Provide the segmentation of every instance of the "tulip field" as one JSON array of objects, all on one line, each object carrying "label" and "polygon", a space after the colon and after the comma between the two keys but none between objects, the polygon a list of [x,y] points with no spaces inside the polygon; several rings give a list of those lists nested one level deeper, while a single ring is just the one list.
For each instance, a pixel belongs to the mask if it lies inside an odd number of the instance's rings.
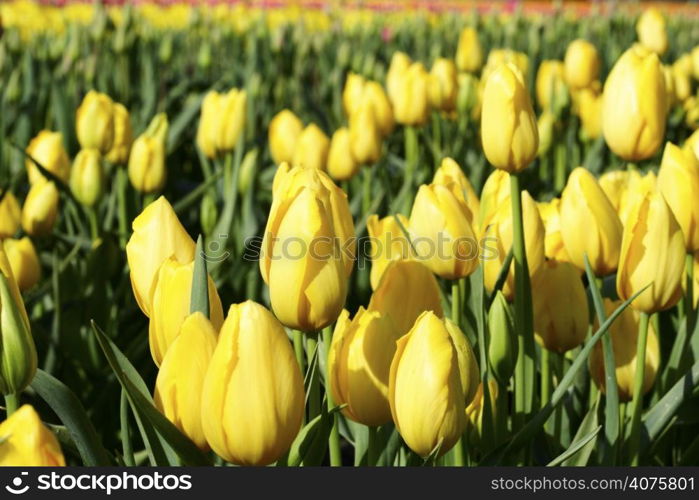
[{"label": "tulip field", "polygon": [[0,390],[0,465],[225,466],[660,466],[699,464],[699,3],[591,3],[410,1],[66,2],[0,2]]}]

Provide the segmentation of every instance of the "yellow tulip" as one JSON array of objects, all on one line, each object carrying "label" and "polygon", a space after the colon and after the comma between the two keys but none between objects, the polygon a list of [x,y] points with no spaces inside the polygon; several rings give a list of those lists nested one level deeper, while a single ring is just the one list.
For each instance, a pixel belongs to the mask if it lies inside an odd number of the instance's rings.
[{"label": "yellow tulip", "polygon": [[628,222],[624,229],[616,283],[618,296],[625,301],[648,284],[652,285],[640,294],[630,305],[635,309],[649,314],[675,306],[682,294],[681,284],[684,266],[685,244],[681,229],[670,208],[660,192],[648,186],[636,199],[628,217]]},{"label": "yellow tulip", "polygon": [[28,467],[37,466],[65,466],[65,460],[58,441],[51,431],[45,426],[32,406],[28,405],[23,405],[7,419],[0,424],[0,466]]},{"label": "yellow tulip", "polygon": [[394,423],[408,446],[416,453],[425,458],[438,448],[441,456],[453,447],[460,438],[466,425],[465,409],[475,395],[479,381],[478,365],[471,347],[462,331],[449,320],[442,320],[431,312],[425,312],[419,317],[410,331],[398,340],[396,352],[391,364],[389,384],[389,401]]},{"label": "yellow tulip", "polygon": [[305,128],[303,130],[299,136],[296,145],[293,156],[292,165],[321,170],[325,170],[329,150],[330,142],[325,133],[316,125],[312,123]]},{"label": "yellow tulip", "polygon": [[[432,183],[443,185],[448,187],[453,184],[457,186],[461,193],[472,215],[480,212],[480,201],[471,184],[461,168],[456,161],[449,157],[444,157],[433,178]],[[471,223],[475,225],[476,221],[472,218]]]},{"label": "yellow tulip", "polygon": [[678,101],[682,102],[691,97],[692,93],[691,71],[684,68],[682,62],[678,61],[670,67],[670,72],[672,79],[672,86],[674,95]]},{"label": "yellow tulip", "polygon": [[406,71],[400,76],[394,94],[388,93],[392,101],[396,121],[404,125],[415,126],[423,124],[427,121],[429,114],[429,104],[428,97],[429,75],[421,63],[412,63]]},{"label": "yellow tulip", "polygon": [[666,115],[666,94],[663,74],[657,55],[640,46],[636,45],[626,51],[617,61],[609,74],[604,86],[602,119],[605,140],[612,151],[626,160],[635,161],[649,158],[658,150],[664,138]]},{"label": "yellow tulip", "polygon": [[556,124],[556,115],[548,111],[544,111],[537,120],[537,126],[539,141],[537,152],[537,156],[542,157],[549,151],[552,143],[554,131],[554,127]]},{"label": "yellow tulip", "polygon": [[582,39],[576,39],[568,45],[564,60],[566,82],[571,89],[578,89],[590,87],[592,83],[596,80],[599,74],[600,66],[600,59],[596,47],[591,43]]},{"label": "yellow tulip", "polygon": [[394,127],[394,116],[390,101],[383,87],[378,82],[368,81],[365,85],[362,100],[369,102],[380,130],[382,136],[386,137],[391,133]]},{"label": "yellow tulip", "polygon": [[496,169],[491,172],[483,186],[480,199],[479,221],[478,226],[481,234],[485,231],[497,212],[504,203],[509,203],[510,193],[510,181],[509,174],[503,170]]},{"label": "yellow tulip", "polygon": [[501,64],[489,76],[484,88],[481,128],[481,136],[484,152],[489,162],[495,167],[512,173],[521,171],[535,158],[538,147],[538,132],[536,119],[522,75],[513,64]]},{"label": "yellow tulip", "polygon": [[[46,130],[42,130],[39,134],[30,141],[26,149],[26,153],[39,163],[43,167],[63,181],[67,183],[70,172],[70,162],[63,144],[63,135],[59,132],[53,132]],[[30,184],[33,184],[44,178],[38,169],[30,159],[26,159],[25,164],[27,171]]]},{"label": "yellow tulip", "polygon": [[388,264],[378,285],[371,297],[368,309],[370,311],[377,311],[391,319],[399,335],[407,333],[413,326],[417,318],[425,311],[430,311],[439,317],[443,317],[439,288],[436,279],[427,267],[419,262],[411,260],[395,260]]},{"label": "yellow tulip", "polygon": [[202,426],[206,440],[214,451],[225,460],[241,465],[266,465],[275,461],[289,449],[301,426],[304,413],[304,388],[302,375],[285,331],[277,319],[264,307],[252,301],[232,305],[222,328],[204,380],[201,398]]},{"label": "yellow tulip", "polygon": [[545,230],[544,252],[546,258],[555,260],[561,262],[570,262],[570,258],[565,247],[561,234],[560,219],[560,198],[555,198],[547,202],[538,202],[537,205]]},{"label": "yellow tulip", "polygon": [[23,292],[30,289],[39,282],[41,275],[41,268],[38,256],[31,240],[27,236],[20,239],[7,238],[3,242],[5,252],[9,261],[12,272],[16,280],[19,290]]},{"label": "yellow tulip", "polygon": [[479,244],[471,222],[473,216],[464,199],[460,194],[460,190],[438,184],[421,185],[415,198],[410,217],[409,226],[416,257],[436,274],[447,279],[459,279],[470,275],[478,265]]},{"label": "yellow tulip", "polygon": [[[465,411],[467,420],[466,424],[467,442],[471,445],[487,446],[491,444],[482,442],[483,419],[484,415],[484,396],[483,381],[478,386],[477,390],[473,399],[467,407]],[[489,425],[493,426],[496,419],[497,412],[507,410],[503,408],[498,408],[496,404],[499,390],[497,381],[490,379],[488,385],[492,423]]]},{"label": "yellow tulip", "polygon": [[481,80],[485,83],[492,72],[501,65],[505,63],[509,63],[515,66],[520,72],[525,80],[529,71],[529,58],[527,54],[509,49],[493,49],[489,52],[485,67],[484,67]]},{"label": "yellow tulip", "polygon": [[478,121],[481,115],[482,95],[482,86],[480,80],[472,74],[466,73],[460,73],[457,77],[458,84],[457,109],[459,113],[469,117],[474,121]]},{"label": "yellow tulip", "polygon": [[393,53],[386,77],[386,86],[389,98],[394,106],[399,92],[399,88],[404,77],[412,63],[410,57],[401,51]]},{"label": "yellow tulip", "polygon": [[690,54],[692,65],[692,72],[695,79],[699,80],[699,44],[691,50]]},{"label": "yellow tulip", "polygon": [[197,146],[206,157],[213,158],[217,156],[217,138],[219,122],[219,117],[221,114],[221,94],[215,91],[209,91],[204,97],[202,101],[200,119],[196,137]]},{"label": "yellow tulip", "polygon": [[207,450],[209,447],[206,441],[202,427],[202,413],[201,408],[202,390],[207,370],[217,342],[217,331],[209,320],[200,311],[190,315],[182,322],[181,329],[177,337],[172,343],[160,367],[155,385],[154,400],[156,407],[200,448]]},{"label": "yellow tulip", "polygon": [[113,118],[114,138],[111,150],[106,154],[106,159],[113,164],[126,164],[128,160],[133,140],[133,135],[129,112],[126,107],[119,103],[114,103],[113,110]]},{"label": "yellow tulip", "polygon": [[590,89],[581,89],[579,92],[579,105],[580,103],[579,115],[581,122],[581,130],[585,139],[591,140],[599,138],[602,134],[602,121],[603,97]]},{"label": "yellow tulip", "polygon": [[699,161],[699,129],[694,131],[690,137],[686,139],[683,145],[683,149],[686,151],[691,151]]},{"label": "yellow tulip", "polygon": [[461,32],[459,37],[455,59],[458,70],[470,73],[476,73],[481,67],[483,63],[483,51],[479,40],[477,31],[471,27],[466,27]]},{"label": "yellow tulip", "polygon": [[163,190],[167,177],[167,172],[165,160],[166,154],[166,139],[169,126],[166,115],[162,113],[153,118],[147,130],[134,141],[130,154],[128,165],[129,178],[134,188],[145,193],[152,193]]},{"label": "yellow tulip", "polygon": [[6,191],[0,194],[0,239],[12,237],[17,231],[19,229],[21,217],[21,209],[19,204],[12,192]]},{"label": "yellow tulip", "polygon": [[677,101],[677,97],[675,89],[675,80],[673,72],[672,67],[665,65],[661,65],[665,85],[666,95],[666,106],[669,113]]},{"label": "yellow tulip", "polygon": [[349,129],[342,127],[335,132],[331,138],[327,164],[327,169],[328,173],[333,179],[342,181],[350,179],[357,174],[361,166],[354,158],[351,151],[350,134]]},{"label": "yellow tulip", "polygon": [[303,125],[300,119],[294,113],[287,109],[284,109],[274,116],[269,125],[269,146],[272,157],[276,164],[280,164],[283,162],[292,162],[297,142],[303,130]]},{"label": "yellow tulip", "polygon": [[433,108],[444,111],[453,111],[456,107],[456,103],[458,91],[457,74],[456,66],[452,60],[444,58],[438,58],[434,62],[429,75],[429,86],[428,90],[429,102]]},{"label": "yellow tulip", "polygon": [[38,237],[47,235],[52,232],[58,214],[59,194],[57,189],[53,182],[43,179],[36,181],[31,187],[23,205],[21,220],[24,231],[29,235]]},{"label": "yellow tulip", "polygon": [[[484,280],[485,285],[489,292],[493,290],[499,274],[506,258],[512,246],[513,236],[511,203],[509,197],[499,208],[483,233],[482,245],[489,245],[483,250]],[[533,277],[544,262],[544,251],[545,229],[535,201],[531,197],[527,191],[522,192],[522,210],[524,235],[529,274]],[[508,274],[501,291],[508,301],[512,301],[514,297],[514,262],[512,262]]]},{"label": "yellow tulip", "polygon": [[661,12],[656,7],[652,7],[645,10],[637,22],[636,29],[640,43],[648,49],[661,56],[667,50],[668,44],[666,29],[665,20]]},{"label": "yellow tulip", "polygon": [[691,129],[695,129],[699,128],[699,99],[692,95],[683,102],[682,107],[685,113],[684,123]]},{"label": "yellow tulip", "polygon": [[[640,319],[639,313],[630,308],[626,308],[611,325],[608,332],[611,337],[615,362],[615,375],[620,400],[627,402],[632,400],[636,368],[637,343]],[[645,366],[643,388],[643,394],[647,393],[652,388],[659,366],[660,357],[658,337],[651,321],[648,328],[647,345],[645,355]],[[590,353],[589,366],[592,379],[600,390],[604,393],[606,388],[602,342],[597,342]],[[605,297],[604,304],[607,315],[611,315],[622,303],[622,301],[614,302]],[[595,323],[595,329],[599,328]]]},{"label": "yellow tulip", "polygon": [[567,102],[567,90],[565,82],[565,67],[563,61],[553,60],[543,60],[540,65],[537,73],[535,86],[537,101],[541,109],[556,112]]},{"label": "yellow tulip", "polygon": [[362,99],[366,83],[365,79],[361,75],[351,72],[347,76],[347,77],[343,91],[342,96],[343,109],[348,117],[352,116],[357,109]]},{"label": "yellow tulip", "polygon": [[104,172],[100,152],[95,149],[83,149],[75,157],[71,171],[70,184],[71,190],[76,199],[84,205],[90,207],[97,203],[102,196],[104,185]]},{"label": "yellow tulip", "polygon": [[216,147],[217,151],[222,152],[232,151],[236,146],[243,131],[247,115],[247,91],[234,88],[221,95],[219,103],[217,126]]},{"label": "yellow tulip", "polygon": [[76,131],[78,140],[82,149],[96,149],[102,154],[108,153],[112,147],[114,140],[114,133],[113,102],[110,97],[105,94],[91,90],[85,96],[76,113]]},{"label": "yellow tulip", "polygon": [[[405,235],[399,224],[394,216],[390,216],[380,219],[375,214],[369,216],[367,220],[367,231],[370,238],[371,252],[371,262],[370,281],[372,289],[376,290],[386,268],[392,261],[410,258],[412,253],[409,240]],[[398,219],[405,229],[409,224],[408,219],[401,214],[397,214]]]},{"label": "yellow tulip", "polygon": [[359,164],[373,164],[380,158],[382,151],[382,147],[381,134],[371,104],[368,100],[363,100],[356,108],[349,121],[349,129],[351,152],[353,159]]},{"label": "yellow tulip", "polygon": [[195,244],[182,225],[169,202],[162,196],[146,207],[140,215],[135,218],[132,225],[133,232],[126,246],[126,251],[130,272],[130,277],[134,295],[140,308],[146,316],[150,317],[152,309],[152,298],[160,267],[168,258],[173,257],[178,263],[188,263],[193,261],[195,256]]},{"label": "yellow tulip", "polygon": [[388,390],[390,367],[399,337],[391,320],[377,311],[368,311],[361,307],[352,320],[345,309],[337,320],[328,356],[328,374],[331,394],[336,405],[347,405],[342,411],[345,416],[357,422],[371,426],[383,425],[391,421],[391,413],[388,398]]},{"label": "yellow tulip", "polygon": [[570,175],[561,197],[560,212],[560,221],[561,233],[566,250],[572,263],[580,269],[585,270],[584,257],[586,253],[592,270],[598,276],[604,276],[612,273],[617,269],[622,238],[622,224],[613,206],[593,175],[588,170],[577,166]]}]

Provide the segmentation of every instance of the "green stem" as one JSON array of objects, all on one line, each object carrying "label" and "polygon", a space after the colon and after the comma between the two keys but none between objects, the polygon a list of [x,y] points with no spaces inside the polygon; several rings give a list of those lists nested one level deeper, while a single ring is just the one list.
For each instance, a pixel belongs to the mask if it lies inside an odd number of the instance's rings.
[{"label": "green stem", "polygon": [[378,426],[368,426],[368,437],[367,460],[367,466],[376,466],[380,454],[380,450],[378,448]]},{"label": "green stem", "polygon": [[373,165],[368,165],[363,168],[363,172],[362,201],[362,212],[363,218],[368,217],[368,213],[370,209],[371,205],[372,186],[373,174]]},{"label": "green stem", "polygon": [[451,295],[452,300],[451,307],[451,320],[455,325],[460,326],[461,304],[460,289],[459,284],[459,280],[454,280],[451,285],[452,291]]},{"label": "green stem", "polygon": [[127,209],[126,196],[128,185],[128,177],[126,168],[122,167],[117,167],[117,192],[118,214],[118,223],[120,247],[123,249],[126,245],[128,233],[128,225],[129,221]]},{"label": "green stem", "polygon": [[[338,423],[338,418],[336,413],[332,413],[333,422],[329,439],[329,444],[330,466],[341,466],[342,462],[340,446]],[[326,327],[323,331],[323,341],[326,347],[326,353],[330,354],[330,348],[332,340],[332,327]],[[332,410],[335,405],[329,387],[329,382],[327,382],[330,376],[326,374],[326,384],[327,406],[328,410]],[[326,370],[329,365],[326,359]]]},{"label": "green stem", "polygon": [[441,161],[442,157],[442,127],[441,118],[439,112],[435,112],[432,114],[433,132],[433,150],[436,156],[435,160],[435,164],[437,164]]},{"label": "green stem", "polygon": [[89,223],[90,227],[91,239],[94,243],[99,237],[99,228],[97,214],[95,207],[88,207],[86,210],[88,215]]},{"label": "green stem", "polygon": [[302,374],[305,374],[305,358],[303,340],[303,333],[298,330],[293,330],[293,342],[295,354],[298,363]]},{"label": "green stem", "polygon": [[418,158],[418,152],[417,129],[411,125],[404,128],[405,148],[405,172],[403,200],[403,204],[402,213],[408,214],[412,205],[413,197],[413,190],[414,174],[417,166]]},{"label": "green stem", "polygon": [[19,405],[19,396],[15,392],[11,394],[6,394],[5,396],[6,418],[8,418],[18,409]]},{"label": "green stem", "polygon": [[120,422],[121,428],[120,432],[121,436],[123,458],[125,466],[134,466],[135,464],[129,429],[129,405],[125,390],[122,389],[120,400]]},{"label": "green stem", "polygon": [[649,318],[648,313],[642,312],[640,316],[639,330],[637,342],[636,363],[636,367],[634,380],[631,416],[631,424],[629,450],[630,450],[630,465],[635,466],[639,465],[640,453],[641,416],[643,401],[643,389],[645,374],[645,359]]},{"label": "green stem", "polygon": [[550,351],[545,348],[541,348],[541,405],[542,409],[547,404],[550,399],[551,389],[551,373],[550,366],[551,362],[550,355]]},{"label": "green stem", "polygon": [[[310,379],[310,385],[308,389],[309,393],[308,403],[309,407],[309,421],[310,421],[321,413],[320,386],[320,380],[318,376],[312,376]],[[316,351],[318,344],[318,340],[316,336],[310,334],[306,336],[306,353],[309,370],[311,370],[311,364],[314,352]],[[318,359],[316,356],[316,363],[318,363]],[[315,369],[319,369],[317,365]]]}]

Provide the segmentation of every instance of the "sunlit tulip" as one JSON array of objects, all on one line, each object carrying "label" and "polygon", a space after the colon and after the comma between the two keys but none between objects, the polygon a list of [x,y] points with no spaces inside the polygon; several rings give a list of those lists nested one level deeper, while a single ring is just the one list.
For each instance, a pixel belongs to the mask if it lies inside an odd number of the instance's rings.
[{"label": "sunlit tulip", "polygon": [[[483,433],[484,401],[484,391],[483,382],[480,382],[473,399],[465,410],[467,421],[466,425],[467,441],[470,445],[488,446],[489,443],[482,443]],[[496,404],[499,389],[496,381],[491,379],[488,383],[491,417],[491,422],[495,422],[496,414],[499,411],[504,411],[504,409],[498,408]]]},{"label": "sunlit tulip", "polygon": [[222,152],[232,151],[236,146],[243,131],[245,124],[247,113],[247,95],[246,91],[233,88],[226,93],[222,94],[219,103],[217,126],[216,143],[217,151]]},{"label": "sunlit tulip", "polygon": [[288,109],[284,109],[274,116],[270,123],[268,131],[270,152],[275,163],[280,164],[283,162],[292,162],[295,148],[299,137],[303,130],[303,124],[299,118],[292,112]]},{"label": "sunlit tulip", "polygon": [[23,405],[6,420],[0,424],[0,466],[26,467],[41,466],[65,466],[65,460],[58,441],[52,432],[45,426],[32,406],[28,405]]},{"label": "sunlit tulip", "polygon": [[670,69],[672,80],[673,92],[676,99],[681,102],[691,97],[692,90],[691,71],[684,68],[680,61],[677,61]]},{"label": "sunlit tulip", "polygon": [[457,76],[456,66],[452,60],[444,58],[438,58],[434,62],[429,75],[429,80],[428,93],[430,105],[437,110],[450,111],[455,110],[458,91]]},{"label": "sunlit tulip", "polygon": [[475,121],[480,120],[482,100],[482,87],[478,78],[471,74],[467,73],[460,73],[457,77],[458,86],[457,103],[457,111],[461,114],[469,117]]},{"label": "sunlit tulip", "polygon": [[485,231],[496,213],[505,202],[509,203],[510,193],[511,195],[509,174],[504,170],[494,169],[488,177],[483,186],[480,199],[480,206],[478,226],[481,234]]},{"label": "sunlit tulip", "polygon": [[91,90],[85,96],[76,113],[76,131],[78,140],[82,149],[96,149],[102,154],[108,153],[112,147],[114,139],[114,135],[113,102],[110,97],[105,94]]},{"label": "sunlit tulip", "polygon": [[604,86],[602,119],[605,140],[612,151],[626,160],[633,161],[645,159],[656,153],[664,138],[666,115],[666,94],[663,74],[657,55],[640,46],[636,45],[626,51],[617,61],[609,74]]},{"label": "sunlit tulip", "polygon": [[664,79],[666,94],[666,106],[669,113],[677,102],[677,98],[675,90],[675,79],[673,74],[672,67],[665,65],[661,65],[662,70]]},{"label": "sunlit tulip", "polygon": [[399,335],[407,333],[412,327],[419,316],[426,311],[430,311],[439,317],[443,317],[439,287],[435,277],[428,268],[418,261],[404,260],[395,260],[388,264],[378,285],[371,297],[368,309],[370,311],[377,311],[391,319]]},{"label": "sunlit tulip", "polygon": [[525,80],[529,71],[529,58],[526,53],[517,51],[510,49],[492,49],[488,54],[487,61],[482,73],[482,81],[485,83],[492,72],[501,65],[505,63],[509,63],[515,66],[520,72]]},{"label": "sunlit tulip", "polygon": [[534,158],[538,148],[538,134],[536,118],[534,114],[528,92],[521,74],[513,64],[502,64],[491,73],[485,85],[482,114],[481,136],[484,152],[490,164],[497,168],[512,172],[522,171]]},{"label": "sunlit tulip", "polygon": [[553,259],[562,262],[569,262],[570,258],[565,247],[561,234],[560,213],[560,198],[555,198],[547,202],[541,202],[537,203],[539,211],[545,230],[545,239],[544,246],[545,256],[549,259]]},{"label": "sunlit tulip", "polygon": [[[472,215],[480,213],[480,201],[471,184],[461,168],[456,161],[448,157],[444,157],[433,178],[432,183],[447,186],[454,184],[458,187],[461,192]],[[475,216],[471,222],[475,225]]]},{"label": "sunlit tulip", "polygon": [[581,89],[579,92],[579,105],[580,103],[579,115],[581,122],[581,131],[585,139],[590,140],[596,139],[602,135],[602,120],[603,100],[602,96],[589,89]]},{"label": "sunlit tulip", "polygon": [[41,276],[41,268],[38,256],[31,240],[27,236],[20,239],[7,238],[2,243],[13,273],[20,291],[24,292],[38,283]]},{"label": "sunlit tulip", "polygon": [[699,160],[699,128],[693,132],[691,136],[684,141],[683,148],[684,150],[693,152],[694,156]]},{"label": "sunlit tulip", "polygon": [[596,180],[588,170],[579,167],[574,169],[562,194],[560,206],[560,230],[570,261],[580,269],[585,270],[585,253],[596,276],[603,276],[613,273],[617,268],[622,238],[622,224],[613,206]]},{"label": "sunlit tulip", "polygon": [[369,101],[365,100],[357,106],[349,121],[349,128],[351,152],[353,158],[359,165],[373,164],[380,158],[382,150],[382,143],[380,130],[373,110]]},{"label": "sunlit tulip", "polygon": [[388,95],[394,106],[396,101],[400,86],[405,74],[412,63],[412,62],[409,56],[402,52],[398,51],[393,53],[386,77],[386,84]]},{"label": "sunlit tulip", "polygon": [[371,262],[370,281],[372,289],[376,290],[386,268],[393,260],[408,259],[412,255],[410,242],[400,226],[407,230],[409,226],[408,219],[399,213],[397,217],[389,216],[381,219],[376,215],[370,215],[367,220],[367,231],[370,238],[371,250]]},{"label": "sunlit tulip", "polygon": [[455,58],[456,64],[459,70],[471,73],[475,73],[481,68],[483,61],[483,52],[476,29],[471,27],[467,27],[462,30],[460,34]]},{"label": "sunlit tulip", "polygon": [[327,168],[328,173],[333,179],[341,181],[351,179],[359,170],[361,165],[353,158],[350,140],[350,133],[349,129],[342,127],[335,132],[332,136],[328,155]]},{"label": "sunlit tulip", "polygon": [[[637,360],[637,344],[639,328],[639,313],[630,308],[626,308],[611,325],[609,329],[613,348],[615,364],[615,375],[620,400],[627,402],[632,400]],[[645,366],[643,388],[643,393],[647,393],[652,387],[659,367],[660,355],[658,338],[652,322],[650,322],[648,328],[647,344],[645,354]],[[590,375],[597,386],[604,394],[606,387],[602,343],[598,342],[594,346],[589,359]],[[604,298],[604,306],[608,317],[622,304],[622,301],[614,301]]]},{"label": "sunlit tulip", "polygon": [[596,48],[593,44],[586,40],[580,39],[576,39],[568,45],[564,59],[565,71],[565,78],[569,87],[576,89],[587,88],[597,79],[600,69],[600,59]]},{"label": "sunlit tulip", "polygon": [[650,284],[651,286],[640,294],[630,305],[635,309],[649,314],[675,306],[682,293],[681,282],[684,268],[685,244],[681,229],[670,208],[660,192],[651,188],[646,188],[635,201],[624,230],[616,282],[618,296],[623,300],[627,300],[634,294]]},{"label": "sunlit tulip", "polygon": [[399,336],[391,320],[377,311],[368,311],[360,307],[354,318],[350,320],[348,311],[344,310],[340,316],[335,327],[328,357],[328,373],[330,389],[334,403],[338,405],[347,405],[342,411],[345,416],[357,422],[371,426],[382,425],[391,421],[391,413],[388,398],[388,389],[390,368]]},{"label": "sunlit tulip", "polygon": [[412,63],[409,67],[400,77],[396,85],[396,89],[394,93],[389,95],[392,101],[394,112],[396,122],[406,125],[415,126],[425,123],[429,115],[429,104],[428,97],[429,75],[421,63]]},{"label": "sunlit tulip", "polygon": [[652,7],[645,10],[637,22],[636,29],[640,43],[648,49],[661,56],[667,49],[668,45],[665,20],[661,12],[656,7]]},{"label": "sunlit tulip", "polygon": [[553,60],[543,60],[539,67],[536,78],[536,93],[537,101],[541,109],[557,113],[567,102],[568,98],[567,90],[565,82],[565,69],[563,61]]},{"label": "sunlit tulip", "polygon": [[11,237],[16,233],[20,226],[21,214],[21,208],[15,196],[10,191],[6,191],[0,194],[0,239]]},{"label": "sunlit tulip", "polygon": [[167,117],[163,114],[158,114],[151,122],[147,130],[134,141],[130,154],[128,165],[129,178],[134,188],[145,193],[152,193],[162,190],[167,178],[167,172],[165,160],[166,154],[166,139],[168,128]]},{"label": "sunlit tulip", "polygon": [[172,343],[160,367],[155,386],[154,401],[157,408],[201,449],[209,448],[203,433],[201,404],[202,390],[205,376],[217,342],[217,331],[202,313],[197,312],[184,319],[177,337]]},{"label": "sunlit tulip", "polygon": [[477,362],[466,337],[460,329],[449,320],[442,320],[431,312],[425,312],[419,317],[410,331],[398,340],[396,352],[391,365],[389,384],[389,400],[394,422],[403,439],[414,452],[421,456],[426,457],[438,449],[438,455],[443,455],[456,444],[464,430],[466,423],[465,409],[475,395],[479,379]]},{"label": "sunlit tulip", "polygon": [[303,129],[297,140],[293,156],[292,165],[321,170],[325,170],[330,143],[329,139],[323,131],[316,125],[312,123]]},{"label": "sunlit tulip", "polygon": [[58,215],[59,199],[59,195],[58,190],[53,182],[43,179],[39,179],[31,187],[23,205],[21,218],[22,226],[25,232],[32,236],[45,236],[52,232],[55,223]]},{"label": "sunlit tulip", "polygon": [[140,215],[135,218],[132,225],[133,232],[126,246],[126,251],[130,272],[130,277],[134,295],[139,306],[145,315],[150,317],[152,301],[152,295],[156,284],[159,270],[161,266],[168,258],[173,257],[177,262],[186,264],[193,261],[195,256],[195,244],[182,225],[169,202],[162,196],[146,207]]},{"label": "sunlit tulip", "polygon": [[204,97],[202,101],[199,125],[197,130],[196,143],[203,154],[209,158],[214,158],[217,154],[217,137],[219,121],[219,117],[221,114],[221,94],[215,91],[209,91]]},{"label": "sunlit tulip", "polygon": [[[26,149],[27,154],[37,161],[40,165],[63,181],[67,183],[69,178],[70,170],[70,162],[63,143],[63,135],[59,132],[53,132],[46,130],[42,130],[39,134],[30,141]],[[30,184],[34,184],[39,180],[44,178],[33,162],[27,157],[25,164],[27,171]]]},{"label": "sunlit tulip", "polygon": [[113,109],[114,135],[112,147],[106,156],[106,159],[113,164],[126,164],[128,160],[133,140],[133,135],[129,112],[121,103],[114,103]]},{"label": "sunlit tulip", "polygon": [[390,101],[383,87],[378,82],[368,81],[364,87],[364,91],[362,96],[362,100],[369,102],[380,130],[381,134],[385,137],[391,133],[394,127],[394,116]]},{"label": "sunlit tulip", "polygon": [[342,102],[345,113],[349,118],[357,109],[362,100],[366,82],[362,76],[356,73],[350,72],[347,77],[342,95]]},{"label": "sunlit tulip", "polygon": [[83,149],[75,157],[71,171],[70,182],[71,191],[77,200],[84,205],[90,207],[99,201],[102,195],[104,187],[104,169],[102,163],[100,152],[95,149]]},{"label": "sunlit tulip", "polygon": [[217,454],[227,461],[241,465],[266,465],[275,461],[289,449],[301,426],[304,413],[304,388],[302,375],[285,331],[277,319],[264,307],[252,301],[232,305],[222,328],[205,377],[201,397],[202,425],[206,441]]},{"label": "sunlit tulip", "polygon": [[693,75],[695,79],[699,80],[699,45],[697,45],[691,50],[690,54],[692,65],[692,69]]},{"label": "sunlit tulip", "polygon": [[544,156],[549,150],[553,141],[554,129],[556,122],[556,116],[552,113],[548,111],[544,111],[537,120],[537,126],[539,141],[537,153],[539,157]]}]

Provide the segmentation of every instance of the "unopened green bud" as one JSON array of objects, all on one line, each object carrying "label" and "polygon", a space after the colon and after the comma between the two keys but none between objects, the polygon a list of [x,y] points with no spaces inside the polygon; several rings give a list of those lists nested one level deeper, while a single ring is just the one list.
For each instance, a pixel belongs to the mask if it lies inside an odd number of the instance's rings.
[{"label": "unopened green bud", "polygon": [[505,385],[512,375],[515,367],[518,351],[518,344],[510,307],[502,292],[498,291],[488,314],[488,324],[490,339],[488,350],[489,362],[494,375],[501,385]]},{"label": "unopened green bud", "polygon": [[202,199],[200,209],[200,222],[203,233],[207,236],[212,234],[216,225],[218,217],[218,213],[215,198],[211,193],[207,193]]},{"label": "unopened green bud", "polygon": [[245,194],[250,187],[254,182],[257,164],[258,151],[256,148],[249,151],[242,160],[239,173],[238,184],[238,189],[240,194]]}]

